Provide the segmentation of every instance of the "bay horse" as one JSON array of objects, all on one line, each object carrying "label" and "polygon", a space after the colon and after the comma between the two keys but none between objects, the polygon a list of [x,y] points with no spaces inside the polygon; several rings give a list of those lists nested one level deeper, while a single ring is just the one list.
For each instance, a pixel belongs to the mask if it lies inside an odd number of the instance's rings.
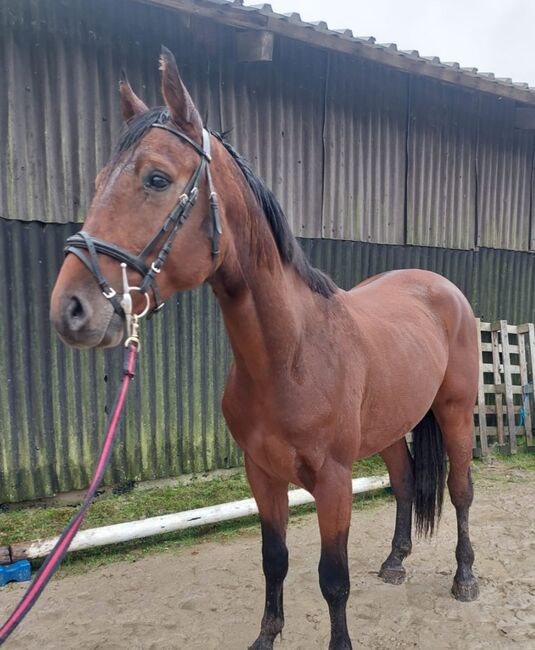
[{"label": "bay horse", "polygon": [[[133,308],[154,310],[172,294],[209,283],[220,306],[234,356],[221,407],[231,432],[244,453],[246,472],[260,512],[266,608],[253,650],[269,650],[283,627],[283,583],[289,566],[285,539],[288,520],[288,487],[290,482],[308,490],[315,498],[321,537],[319,580],[331,619],[330,650],[352,648],[345,619],[349,588],[347,545],[352,507],[352,462],[379,452],[387,466],[397,507],[392,549],[378,573],[385,582],[399,584],[405,579],[404,559],[411,551],[411,527],[414,502],[417,533],[432,534],[441,511],[446,472],[446,453],[449,461],[448,487],[458,521],[457,568],[451,592],[461,602],[478,598],[468,523],[473,494],[470,472],[474,406],[477,391],[479,361],[476,323],[469,303],[454,285],[439,275],[421,270],[398,270],[375,276],[346,292],[308,263],[275,197],[223,137],[205,130],[200,115],[179,75],[173,54],[163,47],[160,62],[163,107],[150,110],[134,92],[125,77],[120,82],[121,107],[126,124],[112,157],[96,179],[96,190],[82,232],[68,239],[65,258],[51,298],[51,319],[64,342],[80,348],[117,346],[125,335],[125,319],[116,294],[121,288],[120,260],[127,264],[130,281],[139,285]],[[404,434],[413,430],[413,452],[408,450]]]}]

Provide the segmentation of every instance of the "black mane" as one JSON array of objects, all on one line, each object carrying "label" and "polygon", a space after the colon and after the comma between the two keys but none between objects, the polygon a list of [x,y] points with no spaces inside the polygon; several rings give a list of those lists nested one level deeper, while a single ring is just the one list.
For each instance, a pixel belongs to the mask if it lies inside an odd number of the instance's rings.
[{"label": "black mane", "polygon": [[[264,214],[270,226],[278,250],[283,262],[293,265],[299,275],[311,290],[325,297],[329,298],[336,290],[336,285],[327,275],[312,266],[305,256],[303,251],[292,232],[284,213],[277,199],[262,179],[257,176],[246,161],[225,139],[223,134],[211,131],[212,135],[218,139],[238,165]],[[158,107],[141,113],[130,120],[121,134],[112,156],[112,162],[142,139],[154,123],[159,122],[164,123],[171,120],[169,114],[165,107]]]},{"label": "black mane", "polygon": [[218,139],[235,161],[246,179],[271,228],[279,253],[283,262],[293,265],[297,272],[311,290],[327,298],[335,292],[336,286],[332,279],[321,271],[313,267],[306,258],[302,249],[292,232],[281,206],[271,190],[267,186],[264,181],[255,174],[245,159],[225,140],[223,135],[212,131],[212,135]]},{"label": "black mane", "polygon": [[158,107],[142,112],[130,119],[124,127],[119,137],[119,139],[113,151],[111,161],[112,163],[118,159],[120,155],[128,150],[141,140],[154,124],[159,122],[164,123],[170,121],[169,113],[165,107]]}]

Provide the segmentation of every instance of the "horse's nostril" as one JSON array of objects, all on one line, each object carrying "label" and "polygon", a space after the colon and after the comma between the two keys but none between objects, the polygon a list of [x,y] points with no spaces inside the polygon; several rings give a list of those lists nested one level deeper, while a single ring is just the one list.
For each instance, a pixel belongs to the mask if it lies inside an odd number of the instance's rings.
[{"label": "horse's nostril", "polygon": [[66,319],[69,327],[72,331],[76,331],[80,329],[84,326],[88,319],[87,311],[80,299],[76,296],[72,296],[67,306],[66,313]]},{"label": "horse's nostril", "polygon": [[72,317],[77,318],[83,316],[84,312],[83,306],[82,305],[79,299],[75,297],[74,296],[71,300],[71,308],[70,312]]}]

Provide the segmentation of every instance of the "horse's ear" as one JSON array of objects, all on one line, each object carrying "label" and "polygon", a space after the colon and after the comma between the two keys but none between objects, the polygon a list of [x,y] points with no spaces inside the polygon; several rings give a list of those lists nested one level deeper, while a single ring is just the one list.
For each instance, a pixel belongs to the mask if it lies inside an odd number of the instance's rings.
[{"label": "horse's ear", "polygon": [[202,135],[202,121],[193,101],[181,79],[179,74],[174,55],[166,47],[162,46],[160,60],[160,68],[162,75],[162,94],[168,109],[175,124],[184,130],[189,135],[198,138]]},{"label": "horse's ear", "polygon": [[123,117],[126,122],[138,114],[147,111],[148,108],[145,104],[133,91],[127,79],[125,72],[122,69],[121,74],[121,79],[119,83],[119,88],[121,100],[121,108]]}]

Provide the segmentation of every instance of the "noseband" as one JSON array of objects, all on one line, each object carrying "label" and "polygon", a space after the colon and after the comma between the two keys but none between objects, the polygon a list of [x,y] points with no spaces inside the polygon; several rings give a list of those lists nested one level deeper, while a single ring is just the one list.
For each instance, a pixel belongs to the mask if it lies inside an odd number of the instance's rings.
[{"label": "noseband", "polygon": [[[96,279],[104,296],[111,302],[116,313],[124,319],[125,313],[115,290],[110,285],[102,273],[98,259],[98,253],[103,254],[122,262],[137,272],[143,278],[139,287],[130,287],[147,296],[147,306],[151,303],[147,292],[152,291],[154,306],[150,311],[150,315],[163,307],[154,278],[159,274],[166,260],[178,231],[187,219],[198,197],[198,186],[205,170],[207,176],[211,222],[212,258],[215,263],[219,254],[219,241],[222,230],[219,213],[218,197],[214,189],[209,165],[211,161],[210,148],[210,133],[203,128],[203,143],[202,147],[182,132],[158,120],[150,127],[166,130],[193,147],[200,157],[199,164],[187,183],[175,206],[166,218],[161,228],[137,256],[111,243],[93,237],[83,230],[67,238],[64,250],[65,255],[72,253],[82,262]],[[160,243],[159,252],[149,267],[146,259],[155,251]]]}]

